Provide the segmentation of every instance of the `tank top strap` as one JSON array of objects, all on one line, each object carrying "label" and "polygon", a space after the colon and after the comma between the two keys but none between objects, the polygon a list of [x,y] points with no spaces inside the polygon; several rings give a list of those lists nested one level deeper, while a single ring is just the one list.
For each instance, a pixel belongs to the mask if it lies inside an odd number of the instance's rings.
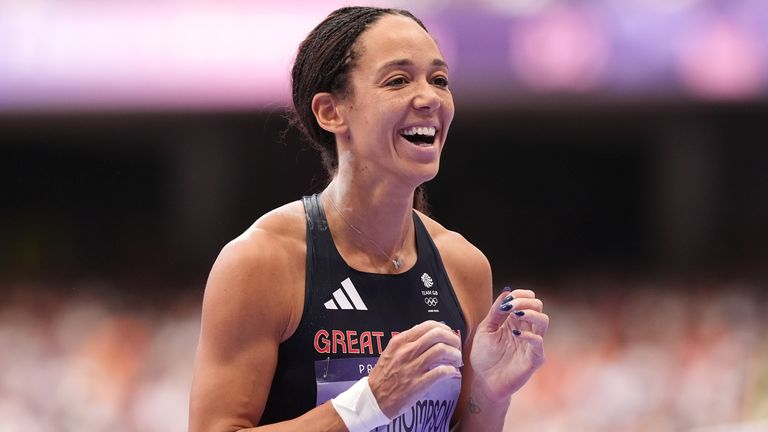
[{"label": "tank top strap", "polygon": [[418,259],[424,261],[423,264],[428,266],[436,273],[444,273],[444,267],[438,250],[427,230],[427,229],[420,217],[417,215],[416,211],[413,211],[414,231],[415,231],[418,254]]},{"label": "tank top strap", "polygon": [[[304,196],[302,199],[305,209],[307,221],[307,265],[312,266],[312,260],[321,257],[333,257],[337,254],[336,250],[320,198],[320,194],[316,194],[309,196]],[[307,272],[308,276],[311,273]]]},{"label": "tank top strap", "polygon": [[320,196],[318,193],[310,196],[304,196],[302,199],[304,206],[307,219],[307,226],[309,230],[327,231],[328,227],[327,221],[323,213],[322,205],[319,200]]},{"label": "tank top strap", "polygon": [[412,211],[412,216],[414,225],[414,229],[416,240],[416,245],[419,258],[421,258],[427,250],[434,249],[432,244],[431,239],[425,226],[418,215],[417,215],[416,211]]}]

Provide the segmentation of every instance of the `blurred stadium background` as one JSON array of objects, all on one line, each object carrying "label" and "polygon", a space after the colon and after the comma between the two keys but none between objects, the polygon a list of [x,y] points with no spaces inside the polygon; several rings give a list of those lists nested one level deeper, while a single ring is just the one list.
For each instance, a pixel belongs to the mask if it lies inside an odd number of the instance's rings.
[{"label": "blurred stadium background", "polygon": [[[457,111],[439,177],[427,186],[434,216],[484,250],[494,267],[496,290],[508,285],[537,289],[552,319],[546,366],[512,401],[505,430],[558,431],[768,431],[768,4],[763,0],[427,0],[365,3],[408,8],[424,19],[449,60]],[[205,276],[220,248],[266,210],[322,188],[324,180],[318,159],[285,124],[289,68],[298,43],[311,28],[342,1],[186,1],[0,0],[0,417],[0,431],[186,431],[188,394]]]}]

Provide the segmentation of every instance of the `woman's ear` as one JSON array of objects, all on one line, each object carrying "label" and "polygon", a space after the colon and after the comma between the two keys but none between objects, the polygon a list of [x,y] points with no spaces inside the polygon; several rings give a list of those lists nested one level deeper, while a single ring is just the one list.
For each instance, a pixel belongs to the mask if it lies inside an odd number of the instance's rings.
[{"label": "woman's ear", "polygon": [[338,109],[337,101],[330,92],[322,92],[314,95],[311,106],[313,112],[320,127],[329,132],[334,134],[347,132],[347,127],[344,118],[341,114]]}]

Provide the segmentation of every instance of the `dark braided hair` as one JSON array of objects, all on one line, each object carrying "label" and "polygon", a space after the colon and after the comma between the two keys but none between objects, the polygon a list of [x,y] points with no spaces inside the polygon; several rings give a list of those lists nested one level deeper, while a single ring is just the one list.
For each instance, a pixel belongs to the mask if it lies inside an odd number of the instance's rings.
[{"label": "dark braided hair", "polygon": [[[321,92],[327,92],[345,97],[350,95],[351,91],[348,81],[349,73],[354,67],[361,53],[355,50],[355,43],[363,32],[384,15],[401,15],[412,19],[426,31],[424,24],[408,11],[398,9],[354,6],[341,8],[334,11],[312,30],[299,47],[292,71],[292,97],[294,110],[288,114],[289,123],[298,129],[315,149],[319,151],[324,166],[330,178],[334,175],[338,166],[338,157],[335,136],[318,125],[311,107],[314,95]],[[427,208],[425,194],[421,185],[416,192],[416,208],[426,212]]]}]

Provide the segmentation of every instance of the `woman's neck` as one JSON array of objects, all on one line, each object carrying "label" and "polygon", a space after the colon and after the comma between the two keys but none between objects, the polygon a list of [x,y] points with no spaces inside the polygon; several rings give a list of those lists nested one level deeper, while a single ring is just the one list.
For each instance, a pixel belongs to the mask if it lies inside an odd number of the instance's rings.
[{"label": "woman's neck", "polygon": [[342,249],[363,251],[371,263],[384,263],[387,257],[386,266],[393,267],[390,261],[400,257],[407,265],[415,255],[415,245],[413,239],[412,207],[414,190],[382,180],[377,181],[353,175],[348,170],[340,170],[322,194],[326,216],[338,246]]}]

